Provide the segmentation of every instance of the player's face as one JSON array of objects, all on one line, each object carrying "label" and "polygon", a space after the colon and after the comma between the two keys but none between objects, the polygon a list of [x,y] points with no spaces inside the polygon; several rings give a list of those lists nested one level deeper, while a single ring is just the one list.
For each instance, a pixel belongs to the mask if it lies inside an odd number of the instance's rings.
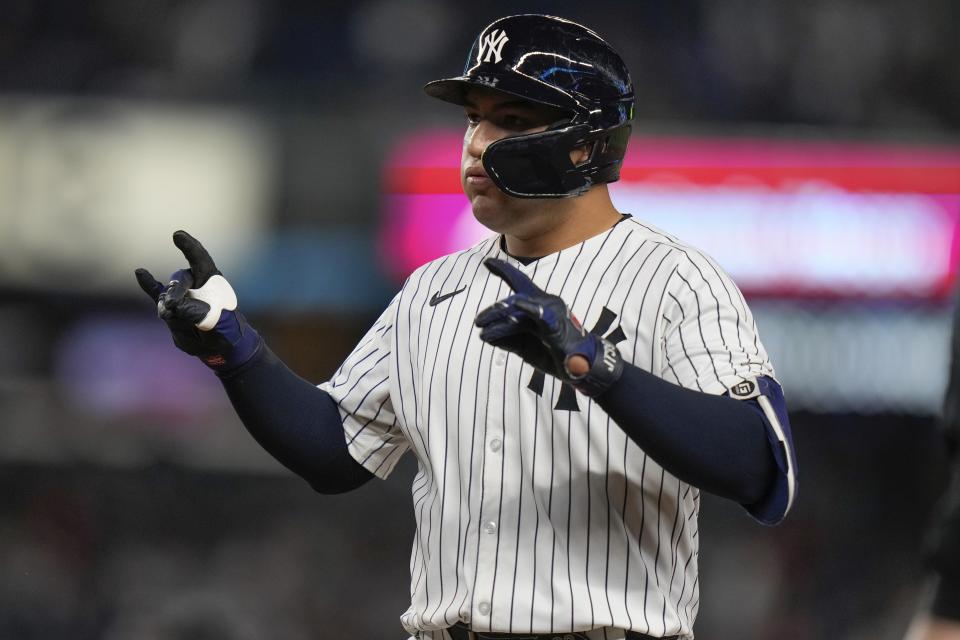
[{"label": "player's face", "polygon": [[535,223],[534,212],[541,212],[549,206],[542,200],[519,199],[508,196],[499,189],[486,174],[481,162],[482,153],[488,145],[502,138],[544,131],[550,125],[564,118],[564,111],[529,102],[492,89],[474,88],[468,94],[464,109],[467,120],[461,163],[461,180],[464,191],[471,203],[475,217],[488,228],[509,235],[529,234],[536,231],[529,228]]}]

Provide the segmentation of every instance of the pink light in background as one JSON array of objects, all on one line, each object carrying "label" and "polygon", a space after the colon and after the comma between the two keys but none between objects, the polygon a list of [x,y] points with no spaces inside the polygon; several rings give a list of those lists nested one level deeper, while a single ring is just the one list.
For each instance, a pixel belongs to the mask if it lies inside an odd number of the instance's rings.
[{"label": "pink light in background", "polygon": [[[419,266],[440,256],[457,251],[476,242],[487,230],[475,222],[464,194],[426,194],[386,195],[387,210],[392,213],[388,216],[381,234],[381,247],[391,273],[402,279]],[[474,227],[474,233],[462,233],[463,226]]]},{"label": "pink light in background", "polygon": [[[620,180],[610,188],[618,208],[704,249],[718,260],[749,295],[778,297],[943,298],[951,290],[960,257],[960,149],[801,141],[634,138]],[[430,259],[470,246],[491,233],[474,221],[459,181],[460,135],[433,132],[405,140],[388,163],[385,178],[386,206],[381,242],[390,272],[400,279]]]}]

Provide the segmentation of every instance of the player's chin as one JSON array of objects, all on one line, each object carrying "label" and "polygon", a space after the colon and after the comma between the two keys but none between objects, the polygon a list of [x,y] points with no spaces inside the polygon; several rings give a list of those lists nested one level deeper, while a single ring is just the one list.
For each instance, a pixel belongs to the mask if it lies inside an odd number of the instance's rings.
[{"label": "player's chin", "polygon": [[498,233],[504,232],[508,222],[507,217],[509,215],[501,199],[493,195],[485,193],[472,194],[468,194],[471,204],[473,214],[476,220],[486,227]]}]

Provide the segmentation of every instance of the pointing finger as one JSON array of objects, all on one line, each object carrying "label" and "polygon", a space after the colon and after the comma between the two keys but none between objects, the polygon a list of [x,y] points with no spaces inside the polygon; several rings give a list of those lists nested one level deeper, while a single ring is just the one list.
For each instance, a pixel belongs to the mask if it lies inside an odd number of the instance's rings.
[{"label": "pointing finger", "polygon": [[183,230],[178,230],[173,235],[173,242],[183,253],[187,260],[193,273],[194,286],[198,288],[203,286],[209,278],[219,272],[212,258],[200,242]]},{"label": "pointing finger", "polygon": [[137,268],[135,274],[137,281],[142,290],[150,296],[155,303],[158,301],[160,295],[164,288],[163,284],[156,280],[150,272],[143,268]]},{"label": "pointing finger", "polygon": [[503,279],[511,288],[514,292],[524,294],[535,294],[543,292],[532,282],[532,280],[518,269],[505,261],[493,258],[489,258],[484,261],[485,266],[495,275]]}]

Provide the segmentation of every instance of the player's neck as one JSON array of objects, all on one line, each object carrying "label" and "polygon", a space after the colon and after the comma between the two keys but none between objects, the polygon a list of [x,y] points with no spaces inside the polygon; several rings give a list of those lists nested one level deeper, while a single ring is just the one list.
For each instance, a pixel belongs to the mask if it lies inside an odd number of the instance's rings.
[{"label": "player's neck", "polygon": [[520,257],[542,257],[576,245],[609,229],[622,219],[622,215],[615,209],[605,185],[601,188],[596,188],[581,196],[567,200],[556,201],[557,209],[555,216],[556,224],[527,237],[520,237],[513,235],[505,235],[506,249],[509,254]]}]

